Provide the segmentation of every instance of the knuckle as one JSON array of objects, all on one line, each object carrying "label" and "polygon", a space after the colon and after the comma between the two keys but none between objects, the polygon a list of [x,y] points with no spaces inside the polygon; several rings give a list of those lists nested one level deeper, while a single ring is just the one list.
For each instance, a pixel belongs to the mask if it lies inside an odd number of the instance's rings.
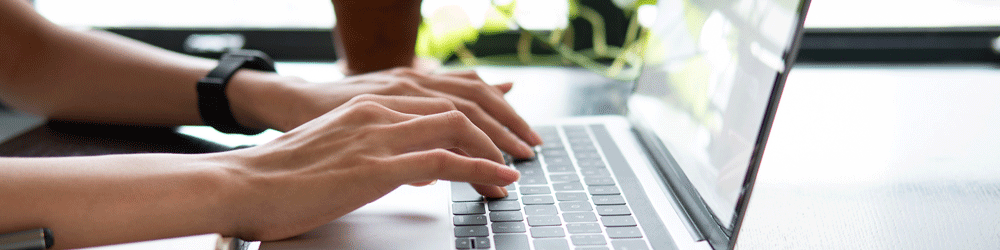
[{"label": "knuckle", "polygon": [[478,109],[479,109],[478,105],[475,103],[471,101],[463,99],[458,99],[456,100],[452,100],[453,104],[455,105],[458,110],[467,111],[474,111]]},{"label": "knuckle", "polygon": [[484,82],[480,81],[474,81],[476,82],[470,84],[469,88],[477,93],[484,94],[491,93],[492,86],[489,85]]},{"label": "knuckle", "polygon": [[364,113],[379,113],[379,111],[381,111],[385,109],[382,105],[376,102],[372,101],[360,101],[356,106],[358,111]]},{"label": "knuckle", "polygon": [[395,67],[390,70],[389,73],[393,75],[401,76],[412,75],[416,73],[413,69],[406,67]]},{"label": "knuckle", "polygon": [[448,166],[447,162],[448,162],[450,157],[453,157],[454,154],[447,150],[438,148],[439,149],[434,149],[428,152],[426,161],[430,166],[430,171],[434,174],[438,174],[442,173],[446,171]]},{"label": "knuckle", "polygon": [[463,126],[469,124],[469,119],[465,115],[465,114],[459,111],[451,110],[453,111],[448,111],[440,114],[443,118],[445,123],[453,127]]},{"label": "knuckle", "polygon": [[436,98],[432,98],[432,101],[438,105],[448,110],[457,110],[457,107],[455,103],[451,100],[446,98],[440,97],[434,97]]},{"label": "knuckle", "polygon": [[380,99],[379,96],[374,94],[366,93],[367,94],[362,94],[354,97],[350,100],[356,102],[363,102],[367,101],[372,102],[376,101]]},{"label": "knuckle", "polygon": [[374,119],[382,114],[387,109],[383,106],[375,102],[371,101],[359,101],[355,104],[344,114],[350,119],[361,121],[369,121]]},{"label": "knuckle", "polygon": [[391,81],[391,87],[397,90],[408,91],[416,90],[420,88],[419,84],[416,82],[412,80],[403,78],[398,78]]}]

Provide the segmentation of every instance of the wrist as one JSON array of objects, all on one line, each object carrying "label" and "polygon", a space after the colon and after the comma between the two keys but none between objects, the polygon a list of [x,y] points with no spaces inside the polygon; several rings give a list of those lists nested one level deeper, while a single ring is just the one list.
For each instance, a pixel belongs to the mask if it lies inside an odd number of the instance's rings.
[{"label": "wrist", "polygon": [[242,69],[234,74],[226,91],[229,99],[233,116],[239,124],[251,128],[268,128],[285,131],[290,129],[280,110],[285,108],[296,99],[293,95],[294,85],[304,83],[303,79],[296,77],[282,76],[274,73]]},{"label": "wrist", "polygon": [[254,216],[246,213],[252,205],[246,203],[251,200],[252,188],[248,180],[252,173],[247,167],[246,160],[235,154],[224,152],[223,153],[195,155],[198,163],[207,167],[204,175],[219,183],[217,190],[213,193],[212,200],[206,203],[212,204],[208,218],[214,218],[206,221],[214,221],[211,232],[219,233],[225,236],[232,236],[245,239],[252,236],[251,223],[250,219]]}]

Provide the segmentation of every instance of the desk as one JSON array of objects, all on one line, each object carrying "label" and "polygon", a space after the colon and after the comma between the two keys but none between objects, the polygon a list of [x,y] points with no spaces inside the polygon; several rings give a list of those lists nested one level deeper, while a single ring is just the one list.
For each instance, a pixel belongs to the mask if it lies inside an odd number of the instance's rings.
[{"label": "desk", "polygon": [[[793,70],[785,89],[738,244],[739,249],[974,249],[1000,247],[1000,169],[1000,121],[1000,69],[981,65],[912,66],[803,65]],[[189,153],[223,151],[226,147],[163,129],[113,127],[59,123],[50,123],[0,145],[0,156],[25,156],[81,155],[140,152],[169,152]],[[483,77],[490,81],[514,80],[518,83],[508,96],[514,107],[531,121],[576,115],[620,112],[616,97],[580,100],[561,94],[566,91],[585,91],[619,88],[613,82],[579,82],[571,87],[552,79],[518,74],[538,72],[534,69],[483,68]],[[576,79],[584,72],[569,72],[564,77]]]}]

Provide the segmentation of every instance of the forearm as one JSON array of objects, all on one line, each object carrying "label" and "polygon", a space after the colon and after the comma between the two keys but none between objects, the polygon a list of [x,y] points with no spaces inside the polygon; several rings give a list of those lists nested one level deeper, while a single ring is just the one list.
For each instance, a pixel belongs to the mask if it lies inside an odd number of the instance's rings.
[{"label": "forearm", "polygon": [[417,35],[417,31],[421,21],[420,8],[421,0],[393,0],[363,1],[333,0],[335,6],[337,21],[334,31],[337,54],[344,61],[350,74],[360,74],[403,66],[411,66],[415,57],[414,50]]},{"label": "forearm", "polygon": [[228,167],[221,162],[211,159],[212,155],[186,155],[141,154],[131,155],[91,157],[21,159],[17,158],[0,158],[0,189],[0,198],[3,202],[4,218],[0,224],[0,233],[48,226],[56,234],[56,248],[73,248],[206,233],[220,233],[231,235],[236,232],[227,213],[235,202],[231,198],[240,184],[226,177]]},{"label": "forearm", "polygon": [[[216,61],[178,54],[109,33],[95,31],[85,32],[73,31],[56,26],[42,19],[23,21],[32,25],[31,33],[35,42],[22,38],[20,42],[38,44],[20,49],[16,63],[9,69],[8,80],[0,84],[0,98],[15,108],[58,119],[98,122],[125,123],[156,125],[184,125],[201,124],[197,103],[196,82],[216,65]],[[289,80],[272,73],[239,70],[233,78],[227,91],[230,95],[232,110],[238,121],[247,126],[265,126],[269,123],[257,121],[254,113],[246,105],[249,101],[259,105],[262,99],[276,99],[275,93],[259,93],[275,89],[256,87],[251,91],[240,89],[249,86],[275,84]]]},{"label": "forearm", "polygon": [[59,119],[112,122],[160,124],[164,125],[197,123],[198,119],[194,83],[211,69],[213,61],[179,55],[150,46],[111,35],[92,32],[80,32],[53,27],[45,31],[44,46],[21,58],[15,78],[9,85],[5,100],[17,108]]}]

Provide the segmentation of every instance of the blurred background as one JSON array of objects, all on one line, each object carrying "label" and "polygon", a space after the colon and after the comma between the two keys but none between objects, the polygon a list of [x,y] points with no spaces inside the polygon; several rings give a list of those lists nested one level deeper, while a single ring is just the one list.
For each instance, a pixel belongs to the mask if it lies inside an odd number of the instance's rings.
[{"label": "blurred background", "polygon": [[[655,0],[423,0],[421,11],[423,18],[415,52],[422,57],[436,59],[453,66],[510,65],[578,66],[615,79],[628,80],[636,76],[646,37],[644,27],[656,20]],[[170,0],[131,1],[127,0],[34,0],[35,8],[49,19],[64,26],[103,29],[182,53],[214,58],[228,50],[242,48],[261,49],[281,61],[334,61],[337,57],[333,48],[330,29],[336,25],[332,2],[324,0]],[[989,0],[941,0],[916,3],[902,0],[814,0],[806,22],[807,29],[799,61],[844,62],[885,62],[998,61],[1000,26],[1000,2]],[[389,26],[393,20],[383,20]]]}]

